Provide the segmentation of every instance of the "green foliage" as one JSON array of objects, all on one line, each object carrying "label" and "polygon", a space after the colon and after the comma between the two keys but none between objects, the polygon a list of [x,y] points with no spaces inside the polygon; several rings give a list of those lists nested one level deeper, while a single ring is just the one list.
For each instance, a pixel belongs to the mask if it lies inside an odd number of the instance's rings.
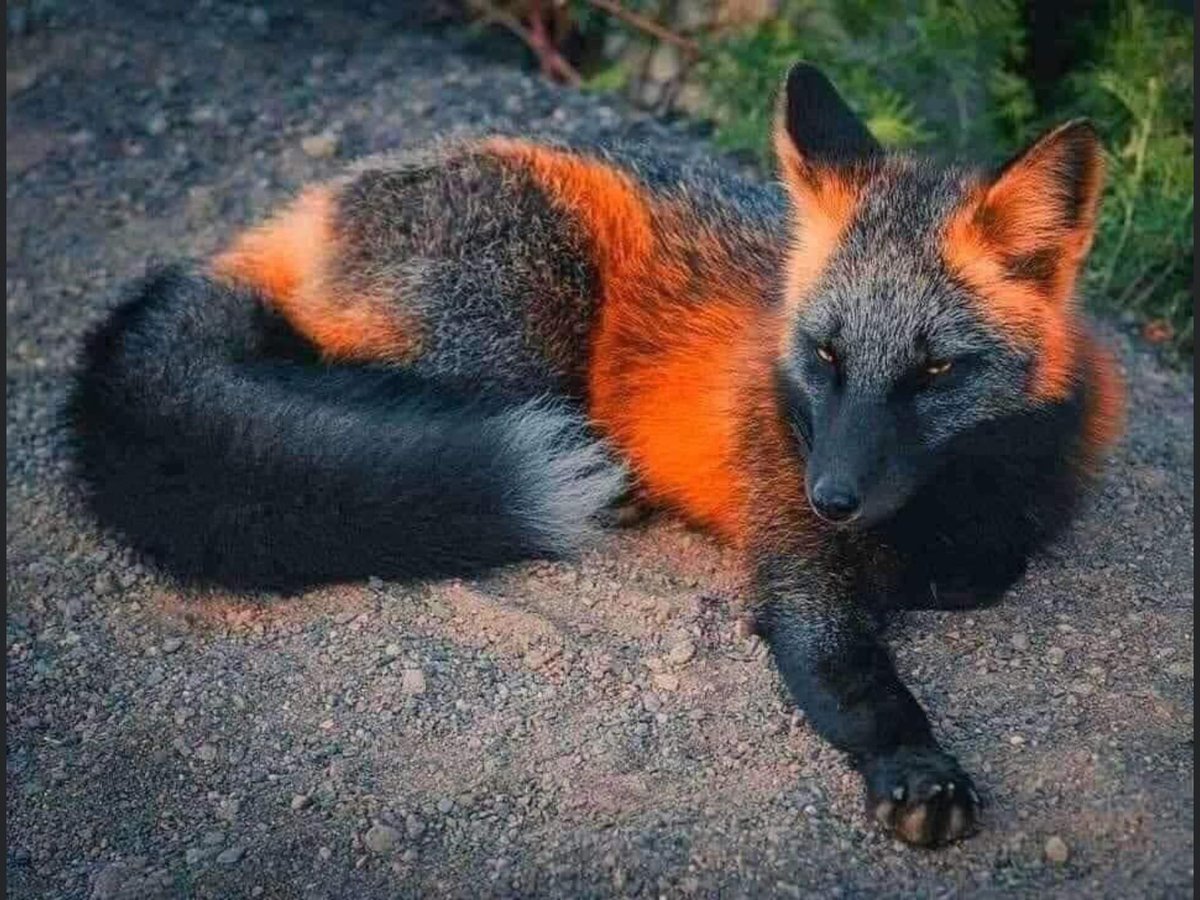
[{"label": "green foliage", "polygon": [[882,143],[897,149],[935,143],[955,151],[969,152],[1016,133],[1033,113],[1032,93],[1014,69],[1025,51],[1017,4],[1012,0],[902,0],[886,4],[873,0],[786,0],[780,16],[742,33],[721,36],[708,43],[702,73],[711,101],[710,113],[718,124],[717,139],[724,146],[765,154],[771,114],[769,99],[775,95],[781,74],[791,62],[803,58],[822,66]]},{"label": "green foliage", "polygon": [[1179,351],[1192,353],[1194,334],[1192,286],[1194,259],[1193,25],[1189,18],[1133,1],[1117,15],[1101,41],[1095,63],[1068,80],[1066,110],[1091,117],[1108,139],[1108,182],[1087,279],[1089,295],[1110,308],[1129,311],[1152,322],[1162,338],[1171,337]]},{"label": "green foliage", "polygon": [[[1148,322],[1148,332],[1188,354],[1193,350],[1193,26],[1191,18],[1152,0],[1108,0],[1107,8],[1074,23],[1069,37],[1084,62],[1050,91],[1043,85],[1042,109],[1022,71],[1027,47],[1022,0],[780,0],[780,14],[744,30],[713,30],[700,37],[702,51],[695,74],[702,88],[700,114],[714,121],[716,142],[729,149],[751,153],[768,165],[774,102],[784,71],[799,58],[821,65],[881,142],[890,147],[998,161],[1042,130],[1076,116],[1090,117],[1106,140],[1108,182],[1084,286],[1090,301]],[[649,46],[647,36],[579,0],[571,0],[589,29],[614,29],[640,46]],[[632,81],[627,60],[614,60],[592,73],[586,85],[597,90],[625,90]],[[654,18],[671,5],[654,0],[625,0],[624,7]]]},{"label": "green foliage", "polygon": [[781,16],[746,31],[709,40],[701,69],[719,144],[768,158],[773,101],[782,72],[798,58],[822,65],[881,142],[893,148],[922,148],[995,158],[1052,124],[1080,114],[1092,118],[1107,141],[1108,184],[1085,283],[1087,295],[1101,306],[1130,313],[1151,324],[1151,331],[1186,354],[1193,350],[1193,26],[1190,18],[1140,0],[1119,0],[1101,33],[1081,35],[1093,48],[1091,62],[1064,81],[1049,109],[1037,110],[1031,88],[1019,71],[1026,45],[1019,4],[1013,0],[785,0]]}]

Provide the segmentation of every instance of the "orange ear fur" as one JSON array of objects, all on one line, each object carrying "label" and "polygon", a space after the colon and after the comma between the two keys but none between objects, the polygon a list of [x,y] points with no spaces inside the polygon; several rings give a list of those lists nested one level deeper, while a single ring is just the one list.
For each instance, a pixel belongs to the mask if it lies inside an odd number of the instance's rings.
[{"label": "orange ear fur", "polygon": [[784,305],[789,314],[798,310],[825,268],[853,218],[860,199],[858,187],[834,169],[811,163],[802,157],[787,131],[781,111],[777,118],[774,130],[774,144],[780,178],[788,193],[792,207],[792,240],[785,267],[784,290]]},{"label": "orange ear fur", "polygon": [[1068,393],[1076,367],[1074,298],[1077,277],[1091,244],[1103,181],[1103,160],[1097,136],[1089,124],[1076,120],[1051,131],[1005,166],[990,183],[979,184],[947,224],[943,252],[947,264],[981,297],[985,315],[1016,342],[1036,351],[1038,364],[1031,390],[1035,396],[1057,400]]}]

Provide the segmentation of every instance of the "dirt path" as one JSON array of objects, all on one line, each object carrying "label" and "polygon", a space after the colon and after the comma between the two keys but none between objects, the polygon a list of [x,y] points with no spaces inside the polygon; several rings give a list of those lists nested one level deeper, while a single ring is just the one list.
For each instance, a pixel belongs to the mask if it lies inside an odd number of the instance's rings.
[{"label": "dirt path", "polygon": [[[707,153],[698,137],[618,111],[596,98],[556,91],[507,66],[463,54],[454,36],[413,35],[406,22],[329,9],[298,14],[221,4],[144,4],[152,12],[87,5],[51,29],[9,42],[7,145],[7,872],[11,897],[781,896],[1191,896],[1193,877],[1193,383],[1117,337],[1132,385],[1132,429],[1088,517],[1002,608],[967,616],[925,615],[910,622],[899,658],[947,738],[990,797],[984,833],[939,855],[902,849],[875,831],[860,811],[858,778],[791,713],[759,647],[739,633],[727,558],[707,540],[667,521],[615,535],[579,565],[535,565],[478,583],[410,586],[373,582],[276,602],[231,596],[187,598],[140,568],[81,519],[65,477],[65,441],[56,419],[77,339],[150,259],[202,254],[308,179],[333,172],[349,157],[457,132],[492,130],[644,138],[671,155]],[[1066,842],[1066,863],[1044,860],[1050,836]]]}]

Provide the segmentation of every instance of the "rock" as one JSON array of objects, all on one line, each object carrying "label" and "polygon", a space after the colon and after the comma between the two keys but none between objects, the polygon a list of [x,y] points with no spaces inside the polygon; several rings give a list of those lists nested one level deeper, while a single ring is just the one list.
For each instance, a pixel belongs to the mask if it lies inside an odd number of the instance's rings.
[{"label": "rock", "polygon": [[237,817],[240,810],[240,801],[234,798],[227,798],[219,803],[216,811],[217,817],[226,821],[234,821]]},{"label": "rock", "polygon": [[157,136],[161,135],[167,131],[169,126],[169,122],[165,114],[158,112],[150,117],[145,124],[145,129],[148,134],[152,136]]},{"label": "rock", "polygon": [[185,861],[188,866],[196,866],[211,855],[213,850],[199,847],[190,847],[185,852]]},{"label": "rock", "polygon": [[674,645],[670,650],[668,654],[668,658],[671,663],[678,666],[683,665],[687,663],[694,658],[696,650],[694,644],[690,641],[685,640]]},{"label": "rock", "polygon": [[118,863],[112,863],[100,871],[93,880],[91,897],[95,900],[104,900],[117,897],[122,891],[131,874],[125,865]]},{"label": "rock", "polygon": [[164,641],[161,648],[164,654],[170,654],[179,650],[183,645],[183,640],[177,637],[171,637]]},{"label": "rock", "polygon": [[290,806],[293,811],[300,811],[305,809],[311,805],[312,800],[310,796],[301,794],[293,795]]},{"label": "rock", "polygon": [[381,824],[376,824],[370,827],[364,837],[364,844],[373,852],[380,855],[392,853],[401,840],[401,834],[397,829]]},{"label": "rock", "polygon": [[244,856],[246,851],[244,846],[240,845],[235,845],[226,849],[217,855],[216,862],[221,865],[230,866],[237,864]]},{"label": "rock", "polygon": [[1049,664],[1055,666],[1061,665],[1065,660],[1066,652],[1062,647],[1056,646],[1050,646],[1046,652],[1046,659]]},{"label": "rock", "polygon": [[1063,864],[1068,860],[1070,853],[1068,845],[1060,836],[1054,835],[1047,839],[1044,846],[1044,855],[1048,861],[1057,864]]},{"label": "rock", "polygon": [[527,666],[532,669],[540,669],[557,659],[561,654],[561,649],[557,647],[549,647],[545,648],[540,647],[532,649],[525,655],[524,660]]},{"label": "rock", "polygon": [[440,814],[448,814],[454,809],[454,802],[451,798],[443,797],[437,801],[437,808]]},{"label": "rock", "polygon": [[201,745],[196,749],[195,754],[196,758],[205,763],[211,764],[217,759],[218,751],[216,747],[211,744],[206,743]]},{"label": "rock", "polygon": [[1030,646],[1029,638],[1026,634],[1018,632],[1011,636],[1010,643],[1013,649],[1019,652],[1023,652],[1028,650]]},{"label": "rock", "polygon": [[410,839],[418,839],[425,831],[426,826],[416,815],[408,815],[406,822],[406,830],[407,834]]},{"label": "rock", "polygon": [[328,131],[306,137],[301,142],[301,148],[307,156],[317,159],[327,159],[332,157],[337,153],[339,145],[339,138]]},{"label": "rock", "polygon": [[426,690],[426,681],[425,676],[422,670],[418,668],[410,668],[403,671],[400,687],[403,693],[410,696],[416,696],[424,694]]},{"label": "rock", "polygon": [[253,6],[247,12],[247,19],[248,23],[254,30],[260,34],[266,34],[270,28],[270,16],[268,11],[264,8],[260,6]]},{"label": "rock", "polygon": [[1167,668],[1168,675],[1179,678],[1194,678],[1194,672],[1193,664],[1188,662],[1170,664]]},{"label": "rock", "polygon": [[673,692],[679,689],[680,683],[679,679],[676,675],[666,672],[655,674],[652,679],[655,686],[658,690]]}]

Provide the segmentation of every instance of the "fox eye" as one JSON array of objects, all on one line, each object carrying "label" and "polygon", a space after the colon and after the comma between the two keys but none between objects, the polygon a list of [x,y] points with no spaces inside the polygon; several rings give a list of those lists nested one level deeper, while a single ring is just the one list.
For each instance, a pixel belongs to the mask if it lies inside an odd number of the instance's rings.
[{"label": "fox eye", "polygon": [[836,364],[837,358],[832,347],[828,344],[821,344],[816,347],[815,352],[819,359],[825,363],[831,365]]},{"label": "fox eye", "polygon": [[936,360],[926,363],[924,369],[924,374],[930,377],[935,377],[943,375],[949,372],[952,367],[952,361],[948,360]]}]

